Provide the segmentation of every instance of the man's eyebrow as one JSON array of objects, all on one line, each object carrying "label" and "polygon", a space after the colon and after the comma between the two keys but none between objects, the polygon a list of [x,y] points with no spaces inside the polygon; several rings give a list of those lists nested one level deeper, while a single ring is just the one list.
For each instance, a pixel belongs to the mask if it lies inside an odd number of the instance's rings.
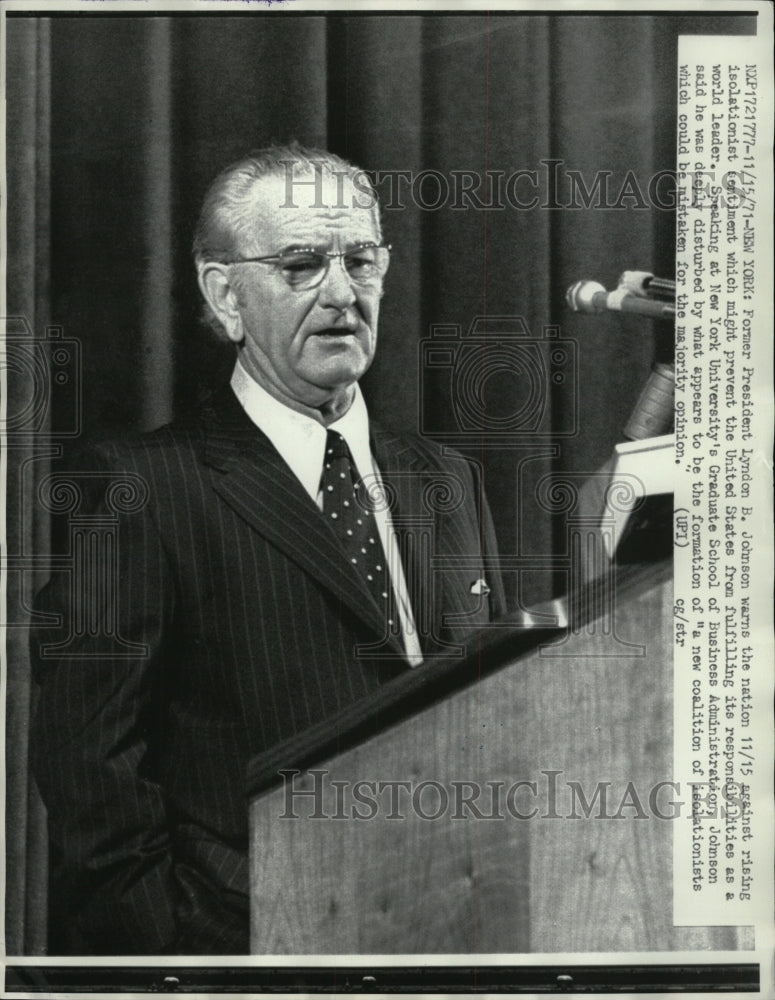
[{"label": "man's eyebrow", "polygon": [[[325,253],[331,250],[330,243],[315,243],[311,241],[309,242],[295,242],[284,247],[275,253],[279,256],[289,253],[305,251],[313,251],[319,253]],[[378,240],[374,237],[370,237],[354,240],[349,240],[344,243],[346,253],[364,246],[377,246]]]},{"label": "man's eyebrow", "polygon": [[288,245],[277,251],[278,256],[288,253],[303,251],[323,252],[326,248],[319,244],[315,244],[311,242],[298,242]]}]

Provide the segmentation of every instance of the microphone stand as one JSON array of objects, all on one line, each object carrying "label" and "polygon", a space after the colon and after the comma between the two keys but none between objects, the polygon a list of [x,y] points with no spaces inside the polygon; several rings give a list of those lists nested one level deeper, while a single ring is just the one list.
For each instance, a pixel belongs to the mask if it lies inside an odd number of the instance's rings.
[{"label": "microphone stand", "polygon": [[[618,445],[602,471],[608,474],[603,497],[601,529],[607,556],[621,563],[666,558],[672,550],[674,434],[673,436],[675,380],[673,325],[670,321],[669,330],[657,335],[655,358],[650,375],[623,430],[626,440]],[[665,303],[675,303],[675,283],[667,279],[661,279],[648,272],[623,272],[616,292]],[[669,318],[653,315],[654,320]]]},{"label": "microphone stand", "polygon": [[[638,441],[670,433],[673,429],[675,393],[675,377],[673,327],[671,321],[669,346],[658,333],[656,355],[651,372],[623,431],[625,437],[630,440]],[[655,277],[651,272],[634,271],[624,271],[619,279],[619,288],[639,297],[675,305],[675,284],[672,280]]]}]

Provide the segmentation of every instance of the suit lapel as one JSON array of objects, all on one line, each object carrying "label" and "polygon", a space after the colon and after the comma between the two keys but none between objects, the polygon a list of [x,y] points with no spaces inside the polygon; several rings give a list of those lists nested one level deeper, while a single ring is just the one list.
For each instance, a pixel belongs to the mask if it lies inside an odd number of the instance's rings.
[{"label": "suit lapel", "polygon": [[[318,509],[269,440],[249,419],[228,387],[203,414],[205,437],[203,461],[217,471],[213,487],[223,501],[256,531],[327,589],[380,637],[384,634],[385,622],[383,616],[355,570],[345,559],[338,539]],[[394,651],[403,652],[395,644]]]},{"label": "suit lapel", "polygon": [[372,434],[372,450],[383,479],[394,501],[391,507],[391,516],[399,545],[409,598],[423,651],[428,652],[432,645],[433,623],[438,622],[442,601],[438,578],[434,581],[430,558],[438,551],[438,523],[425,501],[427,489],[431,488],[435,470],[423,454],[410,439],[403,439],[390,432],[375,428]]}]

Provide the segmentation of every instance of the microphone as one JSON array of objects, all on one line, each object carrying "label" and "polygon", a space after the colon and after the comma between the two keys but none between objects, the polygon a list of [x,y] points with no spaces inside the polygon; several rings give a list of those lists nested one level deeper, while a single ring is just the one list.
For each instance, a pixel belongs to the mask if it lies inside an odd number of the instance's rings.
[{"label": "microphone", "polygon": [[569,287],[566,294],[566,300],[572,311],[597,314],[609,311],[614,311],[639,315],[656,320],[672,321],[675,316],[675,305],[638,296],[624,286],[608,293],[600,283],[592,281],[578,281]]},{"label": "microphone", "polygon": [[657,277],[650,272],[632,270],[634,271],[623,271],[618,280],[618,287],[626,289],[639,297],[661,298],[674,302],[676,295],[676,288],[674,280]]}]

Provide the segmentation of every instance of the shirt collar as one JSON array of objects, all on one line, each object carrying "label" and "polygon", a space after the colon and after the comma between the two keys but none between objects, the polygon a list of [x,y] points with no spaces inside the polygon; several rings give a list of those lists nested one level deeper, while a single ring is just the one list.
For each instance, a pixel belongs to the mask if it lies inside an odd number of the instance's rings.
[{"label": "shirt collar", "polygon": [[[315,419],[290,408],[273,397],[249,375],[238,360],[231,378],[231,387],[249,418],[269,439],[313,501],[317,500],[326,442],[326,428]],[[373,472],[373,460],[370,452],[368,411],[359,386],[356,382],[352,404],[346,413],[330,426],[344,437],[352,454],[359,476],[367,476]]]}]

